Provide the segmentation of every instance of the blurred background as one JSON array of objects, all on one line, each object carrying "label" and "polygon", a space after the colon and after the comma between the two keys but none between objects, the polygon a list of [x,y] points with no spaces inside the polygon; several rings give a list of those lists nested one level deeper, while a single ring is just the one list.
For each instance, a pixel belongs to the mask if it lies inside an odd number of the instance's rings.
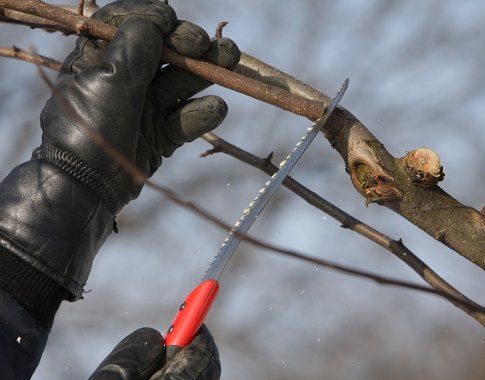
[{"label": "blurred background", "polygon": [[[485,61],[485,7],[482,1],[420,0],[304,0],[296,2],[215,0],[210,2],[172,1],[179,17],[202,25],[211,35],[219,21],[230,21],[223,34],[234,39],[242,50],[288,72],[333,97],[345,78],[350,77],[350,86],[341,103],[354,114],[397,156],[422,145],[439,152],[446,175],[442,187],[465,204],[479,209],[485,204],[484,187]],[[224,379],[324,379],[328,380],[401,379],[484,379],[485,367],[485,332],[482,326],[446,301],[430,295],[379,285],[255,248],[243,243],[223,278],[220,296],[206,321],[220,349]],[[225,232],[172,203],[151,189],[145,189],[139,199],[124,210],[118,219],[120,233],[111,237],[97,256],[83,301],[62,304],[35,380],[85,379],[121,338],[140,326],[152,326],[165,331],[184,296],[198,281],[219,248]],[[402,238],[406,245],[456,288],[483,305],[485,273],[386,208],[371,204],[365,208],[364,200],[353,188],[341,158],[322,137],[317,139],[291,174],[305,185],[348,212],[394,238]],[[282,188],[251,230],[253,235],[273,244],[400,279],[422,282],[413,272],[391,254],[349,230]],[[153,179],[232,224],[268,177],[256,170],[220,153],[203,159],[198,156],[211,147],[201,139],[181,148],[165,162]],[[39,114],[50,93],[30,63],[0,57],[0,176],[5,176],[13,166],[27,159],[40,140]],[[309,126],[308,120],[215,86],[206,92],[225,97],[231,112],[217,132],[227,140],[261,157],[274,151],[276,163],[283,158]],[[35,47],[38,53],[60,60],[72,49],[75,38],[2,23],[0,27],[0,46]]]}]

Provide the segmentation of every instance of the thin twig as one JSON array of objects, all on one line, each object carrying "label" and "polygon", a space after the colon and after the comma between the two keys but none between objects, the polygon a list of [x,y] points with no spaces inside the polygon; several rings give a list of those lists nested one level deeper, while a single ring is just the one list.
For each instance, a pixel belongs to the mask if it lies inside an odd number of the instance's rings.
[{"label": "thin twig", "polygon": [[[106,141],[103,136],[93,129],[80,123],[79,125],[88,132],[94,142],[106,153],[125,170],[131,174],[137,183],[144,183],[149,187],[166,196],[169,200],[223,229],[229,231],[242,240],[254,246],[308,262],[347,274],[371,280],[384,285],[391,285],[423,292],[440,296],[450,301],[454,304],[464,309],[472,310],[477,315],[485,316],[485,308],[469,300],[460,294],[456,295],[437,289],[431,288],[418,284],[395,279],[342,265],[326,260],[310,256],[297,251],[283,248],[270,244],[246,234],[241,234],[234,230],[232,226],[226,223],[210,212],[191,201],[184,199],[168,188],[152,181],[131,162]],[[480,323],[485,326],[485,318],[482,319],[474,318]]]},{"label": "thin twig", "polygon": [[21,60],[29,62],[37,65],[41,65],[50,69],[58,71],[60,68],[60,62],[55,60],[38,54],[34,54],[22,49],[15,46],[10,47],[12,48],[0,48],[0,56],[12,58]]},{"label": "thin twig", "polygon": [[84,11],[84,0],[79,0],[78,13],[78,14],[82,16]]},{"label": "thin twig", "polygon": [[214,36],[214,39],[218,39],[222,38],[222,33],[224,28],[228,23],[228,21],[222,21],[220,22],[219,22],[216,28]]}]

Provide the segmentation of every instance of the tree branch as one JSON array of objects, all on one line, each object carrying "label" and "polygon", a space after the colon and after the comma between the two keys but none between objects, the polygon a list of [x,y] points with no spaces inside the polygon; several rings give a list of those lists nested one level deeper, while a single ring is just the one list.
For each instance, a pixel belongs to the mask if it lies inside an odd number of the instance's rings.
[{"label": "tree branch", "polygon": [[[359,120],[345,109],[339,108],[332,116],[324,135],[343,158],[355,188],[365,197],[367,203],[374,202],[385,206],[401,215],[433,237],[485,270],[485,216],[474,209],[463,205],[433,183],[421,179],[435,177],[436,173],[427,171],[420,167],[415,167],[410,157],[394,158]],[[210,81],[313,120],[321,116],[328,102],[328,97],[321,95],[314,89],[312,99],[302,97],[288,91],[292,88],[278,72],[275,76],[283,81],[280,86],[270,85],[267,76],[260,75],[259,81],[201,61],[183,57],[168,49],[164,49],[163,60],[187,70]],[[117,28],[44,3],[37,0],[0,0],[1,7],[39,16],[61,24],[66,28],[79,34],[84,34],[110,41]],[[308,85],[304,93],[311,92]],[[254,70],[258,75],[262,68]]]},{"label": "tree branch", "polygon": [[60,70],[60,62],[50,58],[34,53],[29,52],[15,46],[10,47],[12,48],[0,48],[0,56],[18,59],[32,63],[36,65],[40,65],[56,71]]},{"label": "tree branch", "polygon": [[[5,22],[28,26],[34,28],[41,28],[49,32],[54,32],[59,31],[67,35],[74,33],[71,29],[59,23],[51,21],[43,17],[38,17],[34,15],[5,8],[6,9],[0,9],[0,21]],[[84,5],[82,14],[87,17],[90,17],[99,7],[91,0]],[[68,11],[78,13],[79,11],[79,6],[63,5],[62,8]]]}]

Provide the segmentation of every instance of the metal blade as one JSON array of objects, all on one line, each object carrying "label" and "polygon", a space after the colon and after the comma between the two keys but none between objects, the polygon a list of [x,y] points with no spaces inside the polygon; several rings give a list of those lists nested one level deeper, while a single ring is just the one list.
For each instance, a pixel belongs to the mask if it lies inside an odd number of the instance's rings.
[{"label": "metal blade", "polygon": [[318,119],[296,145],[291,153],[279,164],[279,169],[263,187],[254,199],[244,211],[242,216],[235,224],[228,237],[223,243],[219,252],[210,266],[202,280],[203,281],[210,279],[218,280],[241,241],[240,235],[245,235],[286,177],[327,121],[344,94],[348,86],[349,80],[346,79],[338,93],[332,100],[322,117]]}]

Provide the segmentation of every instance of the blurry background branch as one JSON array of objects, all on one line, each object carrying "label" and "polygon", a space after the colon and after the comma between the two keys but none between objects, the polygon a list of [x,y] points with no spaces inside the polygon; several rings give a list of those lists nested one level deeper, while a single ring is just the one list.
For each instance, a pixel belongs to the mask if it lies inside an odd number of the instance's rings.
[{"label": "blurry background branch", "polygon": [[38,54],[27,51],[15,46],[10,47],[12,48],[0,48],[0,56],[6,57],[13,58],[26,61],[34,64],[43,66],[53,70],[59,70],[60,66],[60,62],[51,58],[46,57]]}]

